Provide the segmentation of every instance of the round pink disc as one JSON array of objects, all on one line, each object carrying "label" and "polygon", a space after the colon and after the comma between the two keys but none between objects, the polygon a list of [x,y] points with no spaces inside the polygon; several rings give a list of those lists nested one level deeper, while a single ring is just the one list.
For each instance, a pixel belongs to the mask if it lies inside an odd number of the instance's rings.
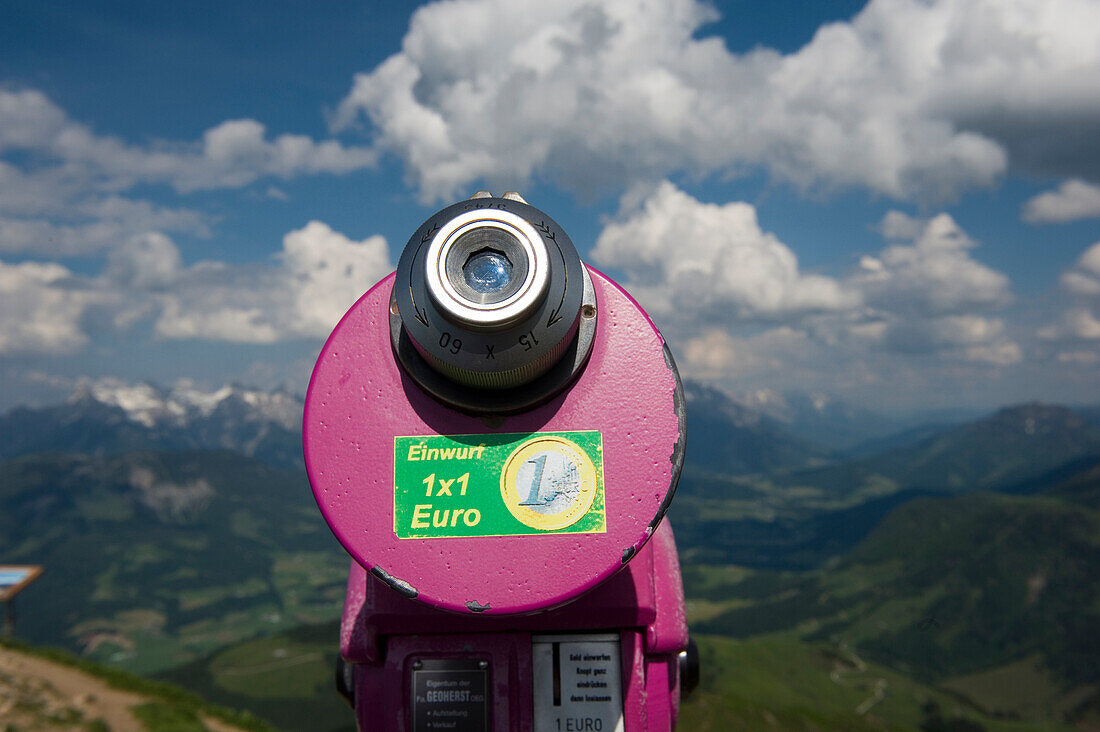
[{"label": "round pink disc", "polygon": [[[403,373],[390,345],[389,308],[393,274],[368,291],[339,322],[320,354],[308,389],[304,417],[304,448],[308,476],[321,511],[340,542],[359,563],[401,593],[440,608],[467,613],[501,614],[530,612],[565,603],[611,576],[647,541],[669,502],[682,459],[682,409],[677,377],[658,331],[638,305],[610,280],[590,268],[598,309],[597,328],[589,362],[575,382],[551,401],[519,415],[488,418],[461,413],[435,400]],[[432,538],[400,538],[395,531],[395,439],[408,436],[516,434],[597,431],[602,437],[604,528],[599,532]]]}]

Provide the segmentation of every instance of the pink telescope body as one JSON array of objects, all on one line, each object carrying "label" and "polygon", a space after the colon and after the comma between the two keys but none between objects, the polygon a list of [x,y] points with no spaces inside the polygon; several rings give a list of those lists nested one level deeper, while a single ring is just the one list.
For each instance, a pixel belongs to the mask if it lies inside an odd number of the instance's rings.
[{"label": "pink telescope body", "polygon": [[[337,685],[353,705],[360,730],[550,730],[554,732],[673,729],[683,688],[689,690],[698,667],[689,650],[682,583],[672,530],[663,518],[679,478],[685,443],[683,390],[661,334],[634,300],[595,269],[550,268],[548,258],[577,256],[556,223],[512,193],[502,198],[478,197],[441,211],[413,235],[397,271],[370,289],[339,322],[319,356],[305,401],[304,446],[308,474],[321,513],[352,558],[342,624]],[[451,288],[473,300],[472,315],[449,312],[443,295],[407,276],[412,266],[475,288]],[[504,360],[506,380],[500,387],[472,381],[499,378],[476,369]],[[538,281],[538,267],[549,268],[549,277],[573,277],[561,293]],[[533,346],[553,340],[556,326],[567,343],[543,359]],[[493,318],[526,296],[534,303],[485,326],[477,317]],[[435,362],[452,352],[470,359],[453,367]],[[514,356],[526,351],[540,359],[533,367]],[[477,288],[490,291],[487,304],[477,302]],[[555,300],[545,309],[537,297]]]}]

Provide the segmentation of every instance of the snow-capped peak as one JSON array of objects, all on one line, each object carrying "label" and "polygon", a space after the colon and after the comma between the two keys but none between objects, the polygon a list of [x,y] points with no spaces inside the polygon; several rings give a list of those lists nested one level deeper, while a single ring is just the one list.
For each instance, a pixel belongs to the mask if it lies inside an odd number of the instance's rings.
[{"label": "snow-capped peak", "polygon": [[236,401],[243,405],[243,414],[239,413],[234,416],[246,422],[272,422],[290,430],[296,430],[301,420],[302,402],[297,397],[282,391],[266,392],[235,386],[226,386],[213,390],[206,390],[189,381],[181,381],[169,389],[146,383],[128,383],[118,379],[108,377],[95,380],[82,379],[69,399],[70,403],[91,399],[102,404],[122,410],[130,420],[149,428],[166,426],[183,427],[198,419],[210,418],[224,403]]}]

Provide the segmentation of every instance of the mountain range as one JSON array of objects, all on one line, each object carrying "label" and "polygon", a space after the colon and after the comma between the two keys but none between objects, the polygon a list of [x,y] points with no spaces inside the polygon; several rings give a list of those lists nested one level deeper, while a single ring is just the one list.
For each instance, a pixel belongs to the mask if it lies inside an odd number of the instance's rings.
[{"label": "mountain range", "polygon": [[[1073,410],[1054,405],[1026,404],[1009,407],[982,418],[959,424],[911,429],[879,440],[884,450],[852,457],[798,436],[773,413],[791,421],[800,412],[804,433],[818,419],[833,415],[844,432],[845,414],[866,425],[869,414],[818,398],[756,394],[750,398],[770,413],[762,412],[720,390],[690,380],[684,385],[688,407],[688,456],[671,517],[680,527],[682,551],[688,559],[745,563],[755,566],[809,568],[851,548],[889,511],[914,497],[986,489],[1005,491],[1100,450],[1100,426],[1089,418],[1100,410]],[[0,417],[0,460],[26,455],[60,452],[99,457],[121,457],[140,452],[227,451],[270,468],[301,471],[300,430],[301,398],[284,391],[266,392],[232,385],[207,392],[186,384],[170,388],[103,380],[83,382],[65,403],[41,408],[19,407]]]},{"label": "mountain range", "polygon": [[[40,407],[17,407],[0,418],[0,459],[28,453],[54,450],[111,455],[135,449],[229,449],[284,465],[299,465],[302,397],[284,390],[264,391],[233,384],[209,391],[185,382],[169,387],[110,379],[82,380],[64,403]],[[879,440],[895,447],[909,429],[921,429],[920,415],[902,419],[888,417],[819,396],[796,393],[781,395],[762,390],[736,396],[690,379],[684,385],[693,427],[691,444],[699,466],[717,466],[724,473],[748,473],[766,471],[849,454],[851,450],[867,452]],[[955,422],[937,421],[936,427],[961,421],[956,414]]]},{"label": "mountain range", "polygon": [[[264,391],[233,384],[207,391],[185,381],[170,387],[105,378],[81,380],[66,402],[42,407],[17,407],[0,417],[0,460],[27,453],[51,451],[110,454],[143,449],[229,449],[281,466],[300,467],[301,397],[286,390]],[[795,392],[781,395],[763,389],[736,395],[688,379],[684,384],[692,430],[693,465],[727,474],[755,473],[799,466],[907,445],[963,421],[963,413],[915,415],[904,418],[890,417],[816,395]],[[1080,410],[1087,420],[1100,422],[1100,408]]]},{"label": "mountain range", "polygon": [[214,391],[204,391],[185,384],[168,389],[145,383],[129,384],[111,379],[82,382],[65,403],[40,408],[18,407],[0,417],[0,460],[26,454],[55,451],[100,455],[115,455],[137,450],[177,450],[218,449],[235,451],[271,465],[292,468],[303,468],[301,441],[302,399],[285,391],[267,392],[230,385]]}]

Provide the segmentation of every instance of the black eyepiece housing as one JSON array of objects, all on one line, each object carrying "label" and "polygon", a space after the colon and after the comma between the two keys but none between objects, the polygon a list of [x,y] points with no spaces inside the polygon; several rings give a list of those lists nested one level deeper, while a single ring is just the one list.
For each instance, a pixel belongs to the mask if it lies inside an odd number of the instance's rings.
[{"label": "black eyepiece housing", "polygon": [[596,312],[592,284],[570,238],[553,219],[525,202],[517,193],[498,198],[485,193],[445,208],[428,219],[411,237],[399,260],[391,306],[391,337],[402,364],[416,381],[439,398],[468,411],[511,411],[544,399],[566,385],[587,358]]}]

